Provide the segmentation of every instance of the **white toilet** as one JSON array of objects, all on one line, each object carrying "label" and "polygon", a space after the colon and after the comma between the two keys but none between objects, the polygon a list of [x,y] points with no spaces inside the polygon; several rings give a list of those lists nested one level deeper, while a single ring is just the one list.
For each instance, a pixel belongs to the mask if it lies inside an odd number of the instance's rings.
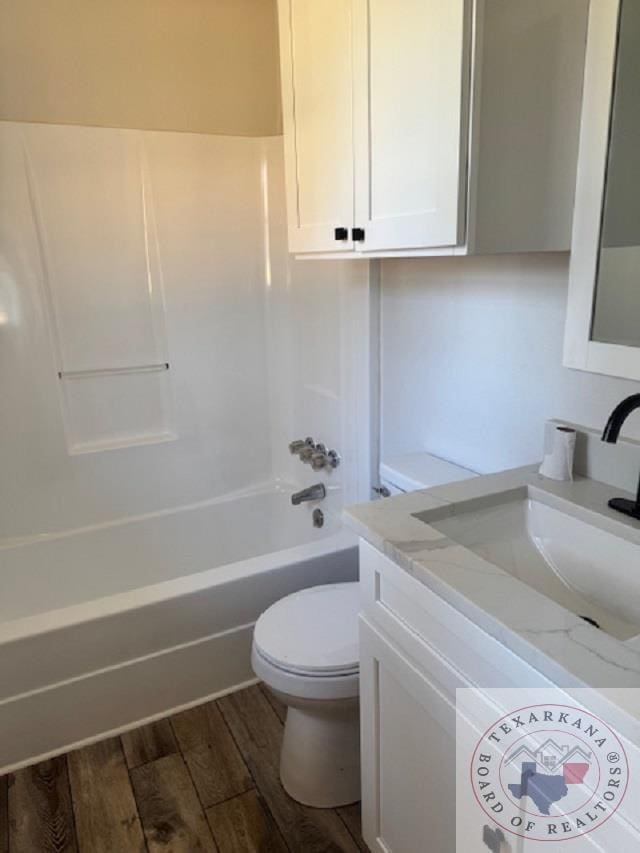
[{"label": "white toilet", "polygon": [[355,802],[360,799],[359,678],[358,620],[359,604],[358,583],[341,583],[309,588],[285,597],[266,610],[256,622],[252,653],[252,663],[255,673],[288,708],[280,764],[281,781],[288,795],[305,805],[328,808]]}]

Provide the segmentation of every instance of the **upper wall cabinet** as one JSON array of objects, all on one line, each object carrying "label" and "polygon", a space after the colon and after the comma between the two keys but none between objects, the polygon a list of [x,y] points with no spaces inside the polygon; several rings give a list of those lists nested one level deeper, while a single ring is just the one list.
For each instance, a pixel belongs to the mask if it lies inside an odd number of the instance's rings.
[{"label": "upper wall cabinet", "polygon": [[285,125],[285,151],[288,227],[290,250],[296,252],[318,252],[353,247],[351,234],[354,218],[353,106],[352,101],[353,21],[351,0],[288,0],[280,4],[280,46],[283,84],[283,109]]},{"label": "upper wall cabinet", "polygon": [[565,347],[565,364],[570,367],[640,380],[640,136],[640,4],[635,0],[591,0],[578,170]]},{"label": "upper wall cabinet", "polygon": [[570,244],[588,0],[377,0],[279,0],[281,53],[290,252],[360,257],[566,250]]}]

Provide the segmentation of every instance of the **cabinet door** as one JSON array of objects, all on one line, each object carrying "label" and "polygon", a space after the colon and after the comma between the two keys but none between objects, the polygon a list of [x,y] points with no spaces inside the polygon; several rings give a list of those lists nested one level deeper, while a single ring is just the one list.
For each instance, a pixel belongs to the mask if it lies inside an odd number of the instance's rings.
[{"label": "cabinet door", "polygon": [[354,91],[356,195],[356,225],[365,230],[365,238],[358,248],[367,251],[455,246],[464,240],[470,36],[470,5],[468,0],[405,0],[400,7],[396,0],[354,0]]},{"label": "cabinet door", "polygon": [[[352,18],[352,0],[279,0],[281,63],[289,245],[291,252],[319,252],[352,249],[351,232],[353,213]],[[347,230],[348,239],[337,239],[334,231],[339,228]]]},{"label": "cabinet door", "polygon": [[365,620],[361,619],[360,643],[361,655],[362,807],[363,837],[370,849],[382,853],[416,853],[427,849],[431,853],[451,853],[455,848],[455,757],[456,753],[455,708],[452,702]]}]

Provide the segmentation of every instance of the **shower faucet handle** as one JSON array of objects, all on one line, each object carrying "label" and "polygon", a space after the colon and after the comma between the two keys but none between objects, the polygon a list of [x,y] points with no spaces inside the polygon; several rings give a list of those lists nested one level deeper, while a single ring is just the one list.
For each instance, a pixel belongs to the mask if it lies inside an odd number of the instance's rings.
[{"label": "shower faucet handle", "polygon": [[311,465],[314,471],[318,471],[323,470],[330,471],[338,467],[340,463],[340,458],[338,453],[334,450],[327,451],[324,447],[321,451],[316,450],[316,452],[311,455]]},{"label": "shower faucet handle", "polygon": [[311,457],[311,466],[314,471],[319,471],[324,469],[326,465],[327,461],[327,456],[325,452],[314,452]]},{"label": "shower faucet handle", "polygon": [[340,455],[334,450],[329,450],[325,444],[321,442],[316,443],[312,437],[308,437],[303,440],[296,440],[289,443],[289,450],[292,455],[297,455],[304,464],[310,464],[314,471],[326,470],[328,472],[338,467],[340,463]]},{"label": "shower faucet handle", "polygon": [[334,450],[330,450],[327,454],[327,462],[329,467],[333,469],[337,468],[339,465],[341,460],[338,452]]},{"label": "shower faucet handle", "polygon": [[310,462],[315,452],[314,446],[305,444],[298,454],[301,461],[306,464]]},{"label": "shower faucet handle", "polygon": [[308,437],[303,440],[296,440],[289,443],[289,450],[292,455],[298,455],[306,448],[315,449],[315,443],[313,437]]}]

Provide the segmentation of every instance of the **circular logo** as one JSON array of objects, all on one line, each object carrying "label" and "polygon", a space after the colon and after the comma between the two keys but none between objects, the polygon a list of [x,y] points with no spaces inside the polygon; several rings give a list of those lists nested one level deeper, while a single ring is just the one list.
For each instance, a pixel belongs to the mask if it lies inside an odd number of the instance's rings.
[{"label": "circular logo", "polygon": [[529,706],[506,715],[495,723],[480,739],[472,757],[470,773],[474,794],[481,808],[494,823],[510,833],[533,840],[558,842],[582,836],[602,826],[622,804],[628,786],[628,763],[624,747],[612,729],[601,720],[581,708],[550,704]]}]

